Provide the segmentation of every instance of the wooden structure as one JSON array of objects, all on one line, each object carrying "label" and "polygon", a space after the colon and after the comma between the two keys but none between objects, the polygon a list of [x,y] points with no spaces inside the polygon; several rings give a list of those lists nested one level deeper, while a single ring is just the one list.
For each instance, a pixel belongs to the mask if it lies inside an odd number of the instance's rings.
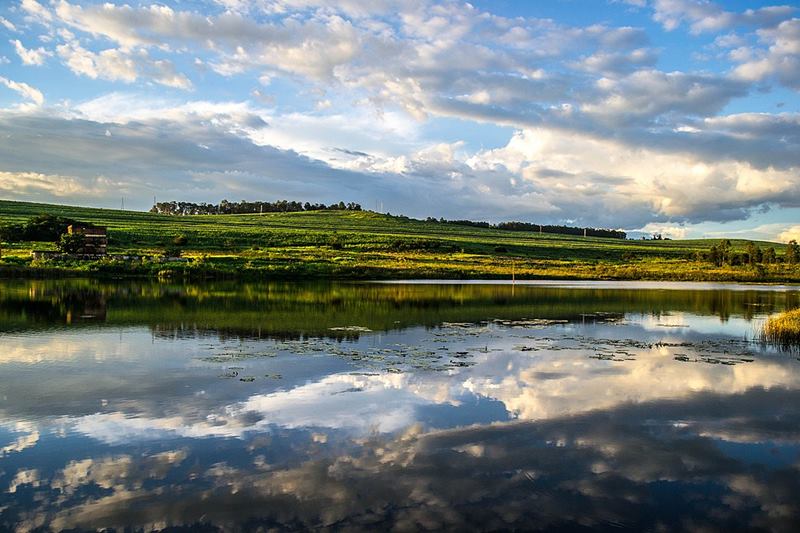
[{"label": "wooden structure", "polygon": [[67,234],[78,234],[84,236],[84,242],[83,249],[75,255],[96,256],[107,256],[107,251],[108,239],[106,227],[98,226],[70,225],[67,229]]}]

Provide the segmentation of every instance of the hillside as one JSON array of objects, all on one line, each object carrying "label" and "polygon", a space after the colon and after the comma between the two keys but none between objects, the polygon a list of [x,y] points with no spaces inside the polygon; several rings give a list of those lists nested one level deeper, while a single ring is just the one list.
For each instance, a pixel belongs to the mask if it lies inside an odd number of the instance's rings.
[{"label": "hillside", "polygon": [[[181,275],[223,277],[288,277],[387,278],[500,278],[647,279],[753,280],[784,281],[800,279],[796,265],[760,265],[756,267],[717,267],[694,259],[719,241],[701,240],[638,241],[512,231],[427,222],[364,211],[323,211],[253,215],[212,215],[180,217],[139,212],[17,202],[0,201],[0,224],[20,223],[40,214],[58,215],[109,227],[109,253],[160,256],[180,235],[186,239],[180,250],[189,261],[172,264],[150,261],[133,264],[120,261],[77,262],[51,261],[30,263],[30,249],[54,249],[53,243],[19,243],[3,245],[2,271],[7,275],[50,275],[70,273],[152,275]],[[774,247],[780,256],[783,245],[759,241],[760,248]],[[748,241],[733,241],[734,250],[743,251]]]}]

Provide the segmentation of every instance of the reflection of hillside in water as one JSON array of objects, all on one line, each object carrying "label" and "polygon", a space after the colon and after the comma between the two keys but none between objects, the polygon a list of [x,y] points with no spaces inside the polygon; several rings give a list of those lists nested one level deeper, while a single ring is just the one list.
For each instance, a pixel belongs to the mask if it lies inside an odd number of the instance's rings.
[{"label": "reflection of hillside in water", "polygon": [[350,339],[359,337],[359,331],[343,329],[352,326],[378,331],[392,331],[414,326],[435,326],[444,322],[478,323],[489,318],[510,320],[549,319],[577,322],[586,320],[587,315],[620,317],[628,313],[663,315],[678,311],[714,316],[724,320],[734,316],[746,319],[800,305],[798,292],[742,290],[654,290],[562,288],[548,286],[474,285],[310,284],[275,283],[235,285],[220,284],[175,286],[149,283],[125,283],[110,285],[88,281],[32,282],[2,282],[0,293],[0,328],[5,331],[20,331],[85,325],[128,326],[147,325],[159,337],[183,338],[219,335],[223,338],[299,339],[310,336]]},{"label": "reflection of hillside in water", "polygon": [[[227,530],[272,527],[284,530],[395,530],[444,529],[448,530],[565,529],[705,530],[714,531],[750,529],[792,532],[800,512],[797,496],[800,484],[796,463],[800,440],[800,396],[797,391],[753,389],[732,396],[701,392],[679,400],[662,400],[538,422],[514,422],[430,432],[416,426],[394,436],[373,436],[354,447],[310,430],[290,433],[278,431],[243,439],[199,441],[194,449],[176,443],[143,456],[138,448],[117,448],[116,452],[85,456],[17,473],[8,492],[0,496],[1,523],[48,524],[54,529],[136,526],[148,529],[188,523]],[[306,449],[301,460],[284,461],[274,453],[289,446]],[[1,507],[13,497],[27,506]]]}]

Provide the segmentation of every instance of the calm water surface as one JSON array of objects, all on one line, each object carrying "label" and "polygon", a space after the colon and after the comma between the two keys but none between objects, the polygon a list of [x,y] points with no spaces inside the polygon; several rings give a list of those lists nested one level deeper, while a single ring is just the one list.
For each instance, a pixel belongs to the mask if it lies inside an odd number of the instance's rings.
[{"label": "calm water surface", "polygon": [[426,530],[734,530],[797,531],[800,523],[800,363],[796,354],[777,351],[754,340],[766,315],[800,305],[799,288],[671,284],[576,283],[510,284],[219,284],[198,286],[142,283],[0,282],[0,530],[159,529],[183,525],[202,530]]}]

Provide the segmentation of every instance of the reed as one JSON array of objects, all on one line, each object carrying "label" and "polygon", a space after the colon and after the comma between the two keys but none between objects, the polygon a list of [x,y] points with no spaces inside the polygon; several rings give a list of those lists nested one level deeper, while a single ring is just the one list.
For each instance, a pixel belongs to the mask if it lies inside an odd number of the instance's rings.
[{"label": "reed", "polygon": [[763,327],[762,336],[764,340],[779,346],[787,348],[795,348],[800,347],[800,309],[794,309],[768,319]]}]

